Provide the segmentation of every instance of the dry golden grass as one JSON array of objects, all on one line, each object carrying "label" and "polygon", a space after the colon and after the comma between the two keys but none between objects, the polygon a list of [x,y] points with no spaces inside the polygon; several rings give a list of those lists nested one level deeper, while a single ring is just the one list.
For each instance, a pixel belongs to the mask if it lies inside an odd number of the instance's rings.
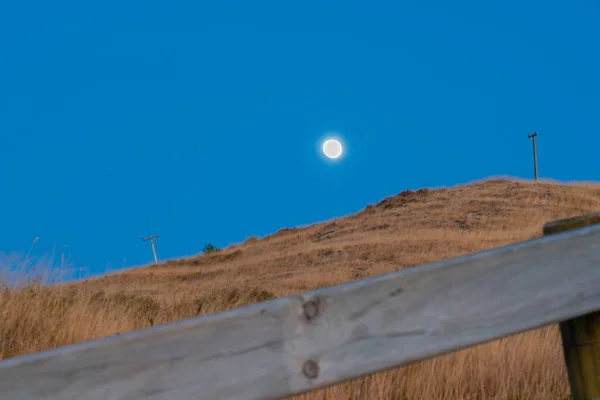
[{"label": "dry golden grass", "polygon": [[[546,221],[600,211],[600,185],[590,183],[564,185],[545,181],[537,183],[497,179],[452,188],[401,193],[351,216],[298,229],[283,229],[276,234],[262,239],[251,238],[215,254],[198,256],[131,270],[81,282],[49,287],[32,286],[0,291],[0,359],[232,308],[250,303],[318,288],[533,238],[540,235],[542,226]],[[557,327],[548,327],[408,366],[348,382],[298,397],[304,399],[533,399],[558,399],[569,393]]]}]

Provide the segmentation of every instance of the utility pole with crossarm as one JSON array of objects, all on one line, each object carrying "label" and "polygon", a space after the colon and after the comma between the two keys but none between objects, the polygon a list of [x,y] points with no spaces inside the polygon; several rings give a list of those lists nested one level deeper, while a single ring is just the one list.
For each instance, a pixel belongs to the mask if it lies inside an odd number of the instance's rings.
[{"label": "utility pole with crossarm", "polygon": [[155,236],[151,236],[147,238],[142,238],[142,241],[150,241],[154,258],[154,264],[157,264],[157,257],[154,243],[154,239],[160,237],[157,235]]},{"label": "utility pole with crossarm", "polygon": [[531,138],[533,143],[533,153],[534,167],[534,171],[535,181],[538,181],[537,159],[536,150],[536,139],[537,133],[535,132],[531,133],[533,134],[528,135],[528,138]]}]

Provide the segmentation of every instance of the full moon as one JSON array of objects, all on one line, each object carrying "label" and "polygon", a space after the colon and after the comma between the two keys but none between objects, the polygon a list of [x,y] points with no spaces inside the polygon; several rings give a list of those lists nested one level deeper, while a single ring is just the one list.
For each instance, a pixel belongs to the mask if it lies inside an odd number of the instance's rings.
[{"label": "full moon", "polygon": [[331,159],[335,159],[339,157],[342,153],[342,146],[341,144],[338,140],[332,139],[325,141],[322,148],[325,155],[326,156]]}]

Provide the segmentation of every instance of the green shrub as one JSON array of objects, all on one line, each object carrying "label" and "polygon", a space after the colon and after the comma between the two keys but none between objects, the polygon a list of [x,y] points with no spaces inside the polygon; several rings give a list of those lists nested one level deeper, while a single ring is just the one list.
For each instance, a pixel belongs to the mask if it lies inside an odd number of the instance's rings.
[{"label": "green shrub", "polygon": [[208,253],[212,253],[220,251],[220,249],[219,249],[210,243],[208,243],[204,246],[203,251],[203,253],[208,254]]}]

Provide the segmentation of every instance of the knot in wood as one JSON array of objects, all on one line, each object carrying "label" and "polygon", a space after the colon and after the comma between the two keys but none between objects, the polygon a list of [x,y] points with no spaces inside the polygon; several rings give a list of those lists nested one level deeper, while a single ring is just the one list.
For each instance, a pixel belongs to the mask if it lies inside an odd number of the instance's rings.
[{"label": "knot in wood", "polygon": [[317,316],[319,312],[319,306],[318,302],[314,300],[312,300],[305,302],[303,306],[304,312],[304,316],[305,316],[307,320],[309,320]]},{"label": "knot in wood", "polygon": [[309,360],[304,363],[302,370],[303,374],[308,378],[313,379],[317,378],[319,373],[319,366],[316,362],[312,360]]}]

